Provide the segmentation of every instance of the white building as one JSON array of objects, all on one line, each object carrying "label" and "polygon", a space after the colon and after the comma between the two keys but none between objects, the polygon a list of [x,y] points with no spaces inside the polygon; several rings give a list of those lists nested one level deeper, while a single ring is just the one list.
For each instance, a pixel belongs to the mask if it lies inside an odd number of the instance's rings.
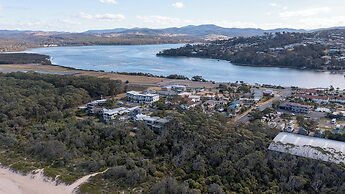
[{"label": "white building", "polygon": [[264,96],[274,96],[274,94],[273,90],[264,90],[263,93]]},{"label": "white building", "polygon": [[162,87],[162,90],[165,91],[173,91],[181,93],[179,92],[185,92],[187,89],[187,87],[183,85],[169,85],[171,86],[166,86]]},{"label": "white building", "polygon": [[330,102],[335,103],[345,104],[345,97],[334,97],[330,99]]},{"label": "white building", "polygon": [[298,98],[306,100],[307,98],[307,100],[311,100],[316,103],[321,104],[328,104],[330,99],[328,96],[311,95],[300,94],[302,95],[298,95],[295,97],[299,97]]},{"label": "white building", "polygon": [[333,112],[331,110],[327,108],[320,107],[315,110],[317,112],[329,113]]},{"label": "white building", "polygon": [[103,109],[103,120],[107,122],[112,121],[110,120],[115,120],[117,116],[123,115],[129,113],[127,108],[121,107],[122,108],[110,109]]},{"label": "white building", "polygon": [[201,96],[197,95],[191,95],[193,94],[188,92],[184,92],[179,94],[178,95],[184,98],[188,98],[189,99],[193,102],[197,102],[201,101]]},{"label": "white building", "polygon": [[135,120],[138,121],[142,121],[153,130],[158,133],[160,133],[165,125],[170,121],[164,118],[157,117],[153,117],[141,114],[137,114]]},{"label": "white building", "polygon": [[192,95],[188,97],[192,102],[200,102],[201,100],[201,96],[196,95]]},{"label": "white building", "polygon": [[131,116],[136,116],[136,115],[141,113],[140,107],[134,107],[130,108],[120,107],[122,108],[110,109],[103,109],[103,113],[102,116],[104,121],[107,122],[114,120],[120,116],[123,116],[129,114]]},{"label": "white building", "polygon": [[141,93],[134,91],[129,91],[131,92],[127,92],[126,96],[128,101],[130,102],[139,103],[152,103],[158,101],[159,101],[160,97],[158,94],[153,94],[149,93],[143,94],[145,93]]},{"label": "white building", "polygon": [[184,98],[187,98],[193,94],[189,92],[185,92],[178,94],[178,95]]},{"label": "white building", "polygon": [[95,106],[105,104],[107,101],[107,99],[103,99],[101,100],[96,100],[91,102],[87,104],[87,107]]},{"label": "white building", "polygon": [[291,112],[307,114],[308,113],[312,110],[312,107],[307,105],[303,105],[298,103],[286,102],[282,104],[278,107],[281,109],[286,110]]},{"label": "white building", "polygon": [[86,111],[90,114],[98,114],[99,112],[100,110],[101,112],[101,108],[98,107],[103,105],[108,101],[105,99],[101,99],[103,100],[96,100],[91,102],[86,105]]},{"label": "white building", "polygon": [[336,141],[322,138],[313,137],[291,133],[282,132],[278,134],[270,145],[268,149],[274,151],[292,154],[293,155],[325,161],[339,164],[340,163],[345,163],[345,142]]}]

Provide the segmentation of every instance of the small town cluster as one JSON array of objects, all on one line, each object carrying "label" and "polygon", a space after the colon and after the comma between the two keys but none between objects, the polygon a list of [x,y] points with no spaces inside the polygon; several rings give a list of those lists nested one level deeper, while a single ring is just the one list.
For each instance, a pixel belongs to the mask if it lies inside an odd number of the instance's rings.
[{"label": "small town cluster", "polygon": [[[329,88],[322,88],[306,89],[294,87],[279,87],[268,85],[252,85],[241,82],[235,83],[224,83],[210,88],[191,87],[184,85],[170,85],[161,87],[150,88],[144,91],[129,91],[119,97],[92,101],[82,108],[90,115],[95,115],[100,117],[103,122],[113,124],[120,120],[142,122],[157,133],[161,133],[165,125],[172,119],[162,116],[162,112],[183,111],[195,108],[199,109],[208,114],[221,114],[230,121],[241,122],[246,122],[256,120],[260,120],[266,123],[271,127],[278,128],[285,132],[305,135],[324,138],[331,136],[341,135],[345,133],[345,91],[331,87]],[[109,106],[109,101],[114,102]]]},{"label": "small town cluster", "polygon": [[[327,48],[323,53],[322,59],[325,65],[323,66],[326,70],[327,66],[337,64],[337,63],[345,61],[345,40],[343,35],[344,35],[342,31],[335,31],[331,32],[327,32],[329,33],[321,32],[312,37],[307,37],[303,38],[300,42],[297,43],[287,44],[283,46],[279,47],[273,47],[269,49],[269,52],[275,54],[279,54],[284,51],[292,51],[297,48],[300,47],[306,47],[312,45],[318,45]],[[253,45],[248,45],[251,46]]]}]

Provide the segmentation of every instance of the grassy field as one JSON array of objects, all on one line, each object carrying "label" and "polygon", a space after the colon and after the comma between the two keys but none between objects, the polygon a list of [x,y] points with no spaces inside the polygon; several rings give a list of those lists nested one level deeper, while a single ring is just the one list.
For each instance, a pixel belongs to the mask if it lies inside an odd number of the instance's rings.
[{"label": "grassy field", "polygon": [[76,70],[68,68],[52,65],[27,64],[10,64],[6,65],[0,65],[0,72],[6,73],[13,72],[19,72],[17,71],[24,72],[33,71],[39,73],[55,74],[64,75],[87,76],[91,76],[101,78],[108,78],[114,80],[120,80],[124,82],[128,81],[129,85],[136,86],[145,86],[146,88],[151,87],[157,87],[169,85],[180,84],[185,85],[190,87],[211,88],[217,87],[219,84],[214,84],[210,82],[195,82],[187,80],[179,80],[171,79],[156,77],[151,77],[135,75],[129,75],[114,73],[90,71]]}]

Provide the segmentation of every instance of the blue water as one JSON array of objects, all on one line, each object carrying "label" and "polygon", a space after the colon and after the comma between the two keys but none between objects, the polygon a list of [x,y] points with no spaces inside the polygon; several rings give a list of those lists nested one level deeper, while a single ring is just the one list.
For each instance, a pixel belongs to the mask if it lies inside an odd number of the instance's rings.
[{"label": "blue water", "polygon": [[222,82],[227,82],[244,81],[250,83],[271,84],[285,86],[314,87],[329,87],[330,85],[341,88],[345,88],[345,79],[343,75],[339,74],[332,74],[328,72],[320,72],[282,68],[237,66],[226,61],[222,61],[207,59],[180,57],[157,57],[155,54],[162,50],[172,48],[176,48],[183,45],[172,45],[155,45],[133,46],[93,46],[71,47],[56,47],[33,49],[29,52],[44,54],[51,56],[53,63],[61,66],[70,67],[87,70],[99,70],[119,72],[138,72],[151,73],[157,75],[162,75],[179,74],[191,77],[195,75],[202,75],[205,79]]}]

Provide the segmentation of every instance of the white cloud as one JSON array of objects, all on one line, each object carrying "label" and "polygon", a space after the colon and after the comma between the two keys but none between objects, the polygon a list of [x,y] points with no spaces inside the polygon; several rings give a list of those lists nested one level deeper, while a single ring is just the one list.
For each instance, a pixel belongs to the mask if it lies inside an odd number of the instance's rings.
[{"label": "white cloud", "polygon": [[121,14],[111,14],[107,13],[105,14],[95,15],[96,20],[97,19],[104,20],[114,20],[121,21],[125,19],[125,16]]},{"label": "white cloud", "polygon": [[314,17],[310,18],[306,18],[302,19],[300,21],[296,21],[299,26],[299,28],[306,28],[310,29],[321,28],[334,27],[341,26],[345,26],[345,16],[334,16],[332,17],[320,17],[316,18]]},{"label": "white cloud", "polygon": [[137,16],[136,18],[141,22],[141,26],[144,27],[160,28],[169,27],[179,27],[188,25],[197,24],[200,22],[196,20],[177,18],[179,17],[172,17],[156,15],[151,15],[153,16]]},{"label": "white cloud", "polygon": [[0,11],[4,10],[3,9],[3,7],[0,3]]},{"label": "white cloud", "polygon": [[273,2],[269,4],[269,6],[280,9],[281,10],[287,10],[288,8],[289,7],[276,3],[278,2]]},{"label": "white cloud", "polygon": [[173,3],[172,6],[176,8],[180,8],[178,9],[183,8],[185,7],[185,6],[183,2],[175,2],[177,3]]},{"label": "white cloud", "polygon": [[117,4],[117,0],[98,0],[102,3],[109,4]]},{"label": "white cloud", "polygon": [[331,9],[328,7],[321,7],[319,8],[313,8],[301,10],[293,11],[285,11],[280,13],[279,16],[283,18],[300,17],[305,17],[314,16],[325,13],[329,13]]},{"label": "white cloud", "polygon": [[80,25],[81,23],[80,22],[68,19],[58,19],[57,22],[62,24],[71,25]]},{"label": "white cloud", "polygon": [[88,14],[84,12],[80,12],[79,16],[84,19],[86,19],[90,20],[95,19],[109,21],[121,21],[125,19],[127,18],[124,15],[120,14],[112,14],[108,13],[102,14],[95,14],[97,15]]},{"label": "white cloud", "polygon": [[81,18],[86,19],[93,19],[94,18],[93,15],[85,13],[86,12],[80,12],[79,15]]},{"label": "white cloud", "polygon": [[163,16],[137,16],[137,19],[141,20],[142,22],[147,23],[159,25],[177,25],[181,24],[182,20],[180,18],[176,18]]}]

